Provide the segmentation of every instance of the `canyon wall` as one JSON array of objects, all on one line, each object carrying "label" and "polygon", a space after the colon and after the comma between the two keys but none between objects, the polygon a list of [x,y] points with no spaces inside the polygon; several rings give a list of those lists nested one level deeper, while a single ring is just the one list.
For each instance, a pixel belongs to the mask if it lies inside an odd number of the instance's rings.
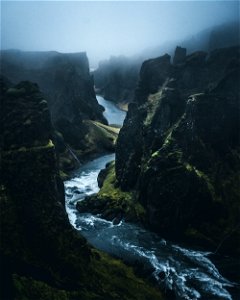
[{"label": "canyon wall", "polygon": [[85,238],[70,225],[65,209],[64,188],[59,174],[58,161],[53,140],[51,119],[47,103],[37,85],[26,81],[10,87],[8,82],[1,80],[1,149],[0,208],[1,232],[0,254],[1,274],[1,299],[7,300],[34,299],[61,299],[65,300],[80,299],[163,299],[160,293],[141,279],[135,277],[132,270],[119,261],[112,258],[96,250],[87,243]]},{"label": "canyon wall", "polygon": [[130,104],[128,114],[118,138],[116,153],[116,172],[117,184],[125,191],[137,190],[136,200],[146,209],[148,226],[163,236],[177,240],[185,240],[198,244],[206,245],[212,249],[217,249],[231,253],[239,253],[240,249],[238,241],[240,236],[239,221],[239,181],[240,177],[239,168],[240,164],[239,155],[239,47],[217,49],[208,56],[205,52],[196,52],[184,58],[176,64],[171,64],[169,55],[146,61],[142,65],[139,82],[135,95],[134,103]]}]

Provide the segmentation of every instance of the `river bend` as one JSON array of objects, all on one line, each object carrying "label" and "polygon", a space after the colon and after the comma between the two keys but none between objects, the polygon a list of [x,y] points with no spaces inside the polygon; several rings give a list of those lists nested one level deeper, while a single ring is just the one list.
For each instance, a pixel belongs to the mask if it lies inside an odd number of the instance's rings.
[{"label": "river bend", "polygon": [[[184,248],[163,239],[157,235],[144,229],[139,226],[123,221],[117,225],[88,213],[81,214],[75,209],[76,202],[82,200],[87,196],[98,192],[97,176],[107,163],[115,159],[115,154],[107,154],[86,163],[77,170],[73,172],[71,180],[65,181],[65,190],[66,208],[70,222],[75,229],[80,231],[83,236],[85,236],[90,243],[97,248],[131,263],[138,262],[151,272],[151,276],[162,286],[174,291],[177,299],[233,299],[227,289],[234,285],[222,276],[209,258],[209,253]],[[110,124],[112,123],[121,125],[125,117],[125,113],[121,111],[113,104],[98,96],[98,100],[100,104],[105,106],[105,116]]]}]

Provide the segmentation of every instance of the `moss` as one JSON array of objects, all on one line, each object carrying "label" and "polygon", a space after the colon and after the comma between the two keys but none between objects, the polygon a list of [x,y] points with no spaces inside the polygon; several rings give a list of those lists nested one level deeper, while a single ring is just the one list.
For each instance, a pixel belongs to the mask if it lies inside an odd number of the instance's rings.
[{"label": "moss", "polygon": [[18,300],[30,300],[34,299],[49,300],[69,300],[70,298],[70,293],[63,290],[56,289],[41,281],[33,280],[35,279],[20,276],[14,273],[13,278],[13,282],[15,290],[15,299]]},{"label": "moss", "polygon": [[92,122],[92,123],[101,128],[102,128],[108,132],[112,134],[118,135],[120,130],[120,128],[118,127],[105,125],[99,122],[93,121]]},{"label": "moss", "polygon": [[[163,167],[158,167],[158,170],[162,170],[173,171],[175,166],[180,168],[185,175],[176,177],[176,182],[174,176],[165,175],[174,183],[174,187],[178,193],[180,188],[176,189],[178,182],[183,182],[182,186],[186,180],[195,182],[195,187],[192,194],[187,194],[186,201],[189,201],[188,209],[190,210],[191,203],[196,202],[195,206],[196,218],[191,217],[189,223],[191,227],[184,229],[183,238],[192,244],[205,246],[214,251],[218,249],[223,252],[234,253],[239,253],[239,244],[237,241],[240,237],[237,213],[239,216],[239,194],[240,196],[239,181],[239,152],[234,150],[223,156],[216,155],[213,149],[201,137],[194,137],[194,140],[191,134],[186,138],[191,138],[191,143],[183,140],[182,133],[182,126],[187,124],[183,117],[179,126],[175,125],[167,134],[162,148],[153,153],[145,168],[145,172],[152,169],[163,162]],[[164,209],[162,204],[161,209]],[[150,169],[148,165],[152,166]]]},{"label": "moss", "polygon": [[127,221],[141,222],[145,222],[145,210],[141,204],[134,199],[136,198],[134,192],[128,191],[129,192],[123,191],[117,186],[115,171],[115,166],[114,162],[109,164],[106,170],[105,175],[105,179],[101,188],[98,194],[93,196],[88,197],[83,201],[78,202],[77,209],[81,212],[90,212],[94,214],[101,214],[103,218],[110,220],[115,219],[119,221],[123,218]]},{"label": "moss", "polygon": [[158,152],[160,151],[156,151],[151,155],[151,159],[152,158],[158,157],[160,153]]},{"label": "moss", "polygon": [[9,88],[7,91],[7,95],[11,96],[18,97],[25,94],[26,92],[25,88]]},{"label": "moss", "polygon": [[60,179],[61,177],[62,181],[65,181],[69,179],[69,175],[67,175],[64,171],[60,170]]},{"label": "moss", "polygon": [[31,125],[32,124],[32,120],[30,119],[28,119],[22,124],[27,125]]},{"label": "moss", "polygon": [[156,299],[160,300],[164,298],[160,291],[158,291],[152,287],[142,279],[136,278],[132,269],[124,264],[119,260],[112,258],[108,255],[95,250],[99,257],[99,259],[95,261],[94,265],[97,275],[101,276],[102,289],[106,294],[105,299],[137,299],[139,300]]},{"label": "moss", "polygon": [[217,195],[215,191],[214,185],[211,180],[204,172],[199,170],[194,166],[188,163],[184,163],[185,168],[190,172],[194,172],[200,179],[204,181],[207,186],[208,190],[210,193],[212,197],[213,201],[221,201],[221,200]]},{"label": "moss", "polygon": [[148,105],[147,107],[148,111],[147,116],[144,122],[144,125],[147,126],[151,124],[152,120],[155,115],[157,109],[158,109],[160,98],[161,100],[162,92],[162,88],[161,90],[154,94],[150,94],[148,98]]},{"label": "moss", "polygon": [[87,134],[84,137],[83,143],[84,145],[83,149],[77,153],[81,156],[86,156],[93,153],[97,153],[105,151],[114,151],[115,147],[116,140],[118,136],[119,130],[119,128],[114,127],[105,125],[99,122],[89,120],[85,120],[84,125],[86,126],[86,130]]},{"label": "moss", "polygon": [[[15,149],[4,151],[2,152],[5,154],[11,154],[13,152],[36,152],[41,151],[45,149],[55,148],[53,147],[55,147],[52,141],[52,140],[49,139],[48,143],[44,145],[35,146],[31,147],[25,147],[25,146]],[[15,145],[13,145],[13,148],[15,148]]]},{"label": "moss", "polygon": [[104,300],[120,299],[129,300],[144,300],[151,299],[161,300],[165,299],[161,292],[142,279],[136,277],[131,267],[126,266],[124,263],[105,254],[97,250],[93,250],[93,258],[90,264],[91,275],[86,271],[85,276],[82,282],[83,284],[81,288],[73,290],[66,290],[63,288],[52,287],[49,283],[34,279],[31,277],[20,276],[17,274],[13,274],[13,283],[15,295],[15,300],[30,300],[34,299],[49,300],[95,300],[99,299]]},{"label": "moss", "polygon": [[[15,300],[81,300],[99,299],[103,300],[118,299],[162,299],[161,294],[147,283],[135,277],[132,271],[119,261],[113,259],[106,255],[97,253],[87,242],[85,238],[72,228],[68,220],[64,205],[64,187],[59,177],[57,157],[53,143],[50,139],[52,126],[50,120],[46,132],[38,129],[44,127],[44,123],[38,123],[33,119],[33,128],[36,132],[36,137],[29,133],[28,139],[24,142],[25,129],[21,132],[16,131],[4,148],[10,151],[4,151],[1,160],[1,168],[0,203],[1,207],[0,212],[1,226],[5,229],[1,232],[0,255],[2,284],[7,282],[3,292],[7,295],[4,299],[11,299],[10,295],[15,294]],[[11,129],[20,126],[25,116],[12,125]],[[91,124],[95,128],[100,132],[107,132],[107,130]],[[37,87],[30,85],[31,93],[37,93]],[[26,101],[26,108],[36,100],[30,95],[32,101]],[[33,105],[31,112],[38,111],[38,107]],[[23,101],[9,102],[14,106]],[[29,85],[25,82],[26,91]]]},{"label": "moss", "polygon": [[116,128],[105,125],[102,124],[98,122],[88,121],[89,128],[90,130],[90,134],[88,134],[89,141],[90,140],[101,141],[102,143],[106,143],[106,140],[115,143],[119,130]]},{"label": "moss", "polygon": [[145,210],[141,204],[135,200],[135,196],[133,192],[127,192],[123,191],[118,187],[116,185],[115,164],[113,161],[108,168],[108,172],[102,187],[99,192],[97,196],[98,200],[104,200],[109,199],[107,207],[110,211],[113,210],[121,212],[127,220],[131,220],[142,221],[145,219]]}]

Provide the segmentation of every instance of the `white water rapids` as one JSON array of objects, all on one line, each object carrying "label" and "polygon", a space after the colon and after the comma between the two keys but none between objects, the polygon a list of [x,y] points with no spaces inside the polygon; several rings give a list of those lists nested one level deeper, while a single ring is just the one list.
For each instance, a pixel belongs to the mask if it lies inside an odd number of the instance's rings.
[{"label": "white water rapids", "polygon": [[210,253],[186,249],[162,239],[158,235],[144,229],[139,226],[122,221],[120,224],[116,225],[97,216],[90,214],[81,214],[75,209],[76,202],[85,198],[85,196],[98,192],[97,177],[101,169],[104,168],[107,162],[114,160],[114,153],[102,156],[87,163],[74,172],[71,179],[65,182],[66,208],[69,217],[70,223],[86,237],[89,242],[97,248],[131,263],[139,263],[150,271],[150,275],[156,279],[162,287],[174,290],[177,299],[202,299],[206,300],[223,299],[232,299],[232,298],[227,288],[232,286],[233,284],[223,277],[208,257]]}]

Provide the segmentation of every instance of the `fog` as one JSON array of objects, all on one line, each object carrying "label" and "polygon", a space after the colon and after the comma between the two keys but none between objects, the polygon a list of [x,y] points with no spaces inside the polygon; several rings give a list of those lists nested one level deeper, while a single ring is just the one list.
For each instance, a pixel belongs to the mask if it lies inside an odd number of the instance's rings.
[{"label": "fog", "polygon": [[75,2],[57,1],[28,2],[24,1],[2,1],[1,6],[1,49],[8,49],[34,50],[41,51],[55,50],[61,52],[77,52],[86,51],[92,66],[96,65],[99,60],[107,58],[111,55],[125,55],[130,56],[141,51],[146,48],[158,46],[167,41],[178,40],[212,26],[233,20],[237,20],[239,16],[239,2],[223,1],[210,2],[206,1],[131,1],[90,1],[86,2],[80,1]]}]

